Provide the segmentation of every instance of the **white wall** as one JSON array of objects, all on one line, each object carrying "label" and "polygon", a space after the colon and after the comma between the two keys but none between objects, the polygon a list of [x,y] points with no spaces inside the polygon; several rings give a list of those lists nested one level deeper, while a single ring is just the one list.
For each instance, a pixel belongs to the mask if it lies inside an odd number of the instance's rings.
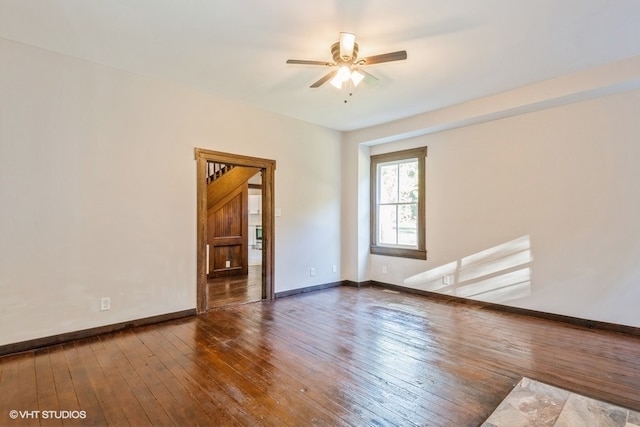
[{"label": "white wall", "polygon": [[342,152],[342,160],[341,164],[343,180],[342,185],[342,218],[341,231],[342,251],[341,262],[343,279],[358,282],[368,280],[369,258],[369,207],[370,203],[369,196],[369,164],[370,148],[362,144],[355,144],[343,137]]},{"label": "white wall", "polygon": [[[480,124],[466,117],[460,129],[440,119],[425,132],[393,124],[346,135],[180,86],[0,39],[0,226],[0,345],[195,307],[195,147],[276,159],[276,206],[283,214],[276,218],[276,292],[346,279],[360,281],[372,279],[406,286],[455,293],[485,277],[496,283],[502,271],[529,272],[529,296],[502,302],[516,306],[640,327],[636,301],[640,298],[638,259],[640,248],[638,169],[640,93],[613,79],[607,85],[619,93],[594,99],[604,93],[591,90],[591,100],[553,102],[537,113],[517,102],[511,112],[486,117],[502,119]],[[428,145],[427,262],[368,255],[368,154],[419,145]],[[361,143],[378,139],[379,133],[416,136],[391,145],[369,146]],[[112,297],[112,310],[99,312],[99,297]],[[531,257],[504,270],[496,269],[524,254]],[[441,275],[453,275],[454,285],[442,288]],[[639,80],[633,62],[625,81]],[[469,258],[494,247],[494,253]],[[382,276],[381,265],[387,265],[388,273]],[[413,126],[424,118],[408,120]]]},{"label": "white wall", "polygon": [[[371,154],[428,145],[427,172],[427,262],[380,256],[369,256],[369,279],[388,283],[485,300],[541,311],[640,327],[640,220],[640,166],[640,119],[640,90],[632,89],[615,94],[559,106],[371,147]],[[358,145],[357,134],[347,136],[348,149],[353,153]],[[442,276],[451,277],[452,285],[443,285]],[[387,266],[388,274],[382,274],[382,266]]]},{"label": "white wall", "polygon": [[[340,172],[329,167],[340,157],[340,133],[259,110],[242,104],[161,81],[0,39],[0,241],[0,345],[192,308],[196,306],[196,194],[194,146],[276,160],[276,204],[283,216],[276,218],[275,292],[339,280],[330,268],[340,260]],[[111,312],[99,312],[99,298],[112,297]],[[316,277],[309,276],[309,267],[316,267]]]}]

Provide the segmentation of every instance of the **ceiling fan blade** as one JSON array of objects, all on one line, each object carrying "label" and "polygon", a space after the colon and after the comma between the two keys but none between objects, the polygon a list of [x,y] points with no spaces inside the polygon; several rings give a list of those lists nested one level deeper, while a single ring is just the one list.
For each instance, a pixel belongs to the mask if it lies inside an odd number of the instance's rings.
[{"label": "ceiling fan blade", "polygon": [[383,54],[371,56],[364,58],[357,62],[361,62],[365,65],[370,65],[374,64],[394,61],[403,60],[407,59],[407,53],[404,49],[403,51],[399,51]]},{"label": "ceiling fan blade", "polygon": [[288,64],[310,65],[328,66],[332,66],[336,64],[324,61],[303,60],[301,60],[290,59],[285,62]]},{"label": "ceiling fan blade", "polygon": [[337,70],[333,70],[311,85],[310,88],[317,88],[319,87],[335,76],[337,72]]},{"label": "ceiling fan blade", "polygon": [[339,41],[340,51],[340,57],[346,60],[353,58],[353,53],[355,42],[355,35],[351,33],[341,32]]}]

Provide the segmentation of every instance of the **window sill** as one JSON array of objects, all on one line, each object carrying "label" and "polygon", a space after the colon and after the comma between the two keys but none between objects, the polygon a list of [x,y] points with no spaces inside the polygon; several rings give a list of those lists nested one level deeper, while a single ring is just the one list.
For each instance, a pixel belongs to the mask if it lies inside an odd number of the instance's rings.
[{"label": "window sill", "polygon": [[399,257],[415,259],[426,260],[427,258],[427,251],[419,249],[399,248],[382,246],[370,245],[370,254]]}]

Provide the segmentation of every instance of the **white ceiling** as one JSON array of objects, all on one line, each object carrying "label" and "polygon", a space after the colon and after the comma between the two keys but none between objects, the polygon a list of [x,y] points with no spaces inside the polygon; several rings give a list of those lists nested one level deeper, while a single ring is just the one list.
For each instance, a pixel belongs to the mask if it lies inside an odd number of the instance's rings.
[{"label": "white ceiling", "polygon": [[[339,130],[353,130],[433,110],[640,54],[640,0],[341,0],[325,1],[281,0],[0,0],[0,37],[86,59],[136,73],[172,81],[279,113]],[[356,33],[361,57],[403,49],[408,51],[408,60],[368,66],[366,70],[379,78],[379,84],[373,87],[361,85],[345,105],[345,95],[328,84],[313,90],[308,86],[329,71],[322,67],[284,64],[287,59],[331,60],[330,45],[337,41],[340,30]]]}]

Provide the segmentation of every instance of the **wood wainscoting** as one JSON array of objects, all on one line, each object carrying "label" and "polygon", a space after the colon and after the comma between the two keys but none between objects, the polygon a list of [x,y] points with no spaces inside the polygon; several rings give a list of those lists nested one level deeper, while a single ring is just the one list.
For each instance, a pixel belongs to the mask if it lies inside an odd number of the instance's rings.
[{"label": "wood wainscoting", "polygon": [[209,269],[207,273],[207,279],[229,276],[248,275],[248,183],[244,182],[218,202],[210,205],[207,216],[208,242],[210,248],[209,253]]}]

